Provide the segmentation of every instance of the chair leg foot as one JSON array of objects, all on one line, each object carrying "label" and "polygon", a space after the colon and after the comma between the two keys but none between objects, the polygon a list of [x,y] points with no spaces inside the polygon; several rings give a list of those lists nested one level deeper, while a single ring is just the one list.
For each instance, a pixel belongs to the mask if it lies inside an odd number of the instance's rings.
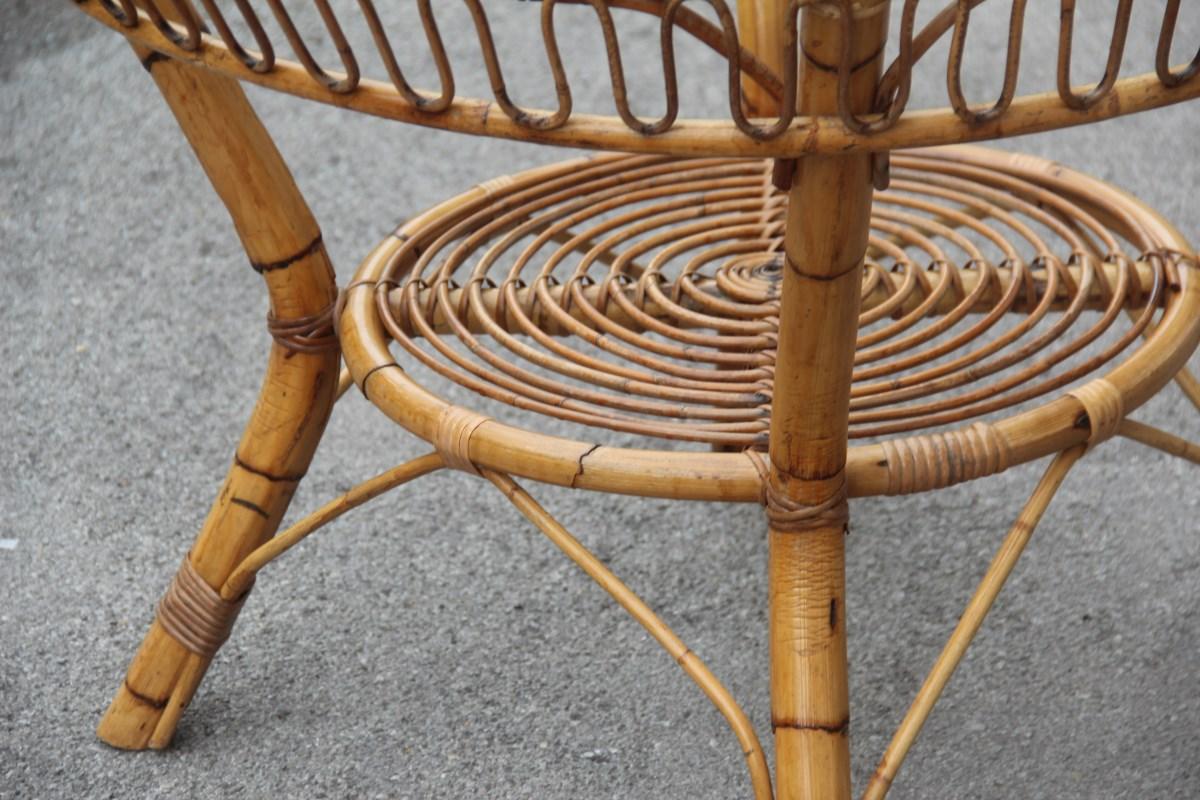
[{"label": "chair leg foot", "polygon": [[[276,532],[299,479],[280,478],[248,465],[243,457],[237,458],[187,558],[189,581],[178,581],[172,591],[183,588],[183,599],[175,604],[197,620],[172,621],[180,615],[156,616],[97,730],[98,738],[115,747],[132,750],[165,748],[169,744],[179,720],[233,622],[237,604],[220,601],[218,592],[238,564]],[[315,413],[301,429],[306,428],[299,451],[290,448],[287,461],[293,466],[306,466],[328,415],[331,391],[316,393]],[[247,443],[263,442],[252,434],[242,443],[245,452]]]},{"label": "chair leg foot", "polygon": [[156,621],[152,626],[132,662],[126,677],[97,726],[96,735],[108,745],[127,750],[162,749],[170,744],[182,712],[187,707],[211,661],[189,652],[167,634]]}]

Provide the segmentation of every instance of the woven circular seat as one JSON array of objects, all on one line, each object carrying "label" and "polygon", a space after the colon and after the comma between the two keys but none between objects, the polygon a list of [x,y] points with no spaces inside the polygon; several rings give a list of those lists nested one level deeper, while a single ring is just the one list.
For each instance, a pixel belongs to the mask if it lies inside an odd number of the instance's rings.
[{"label": "woven circular seat", "polygon": [[[703,467],[706,478],[681,493],[757,499],[752,463],[739,453],[645,452],[624,460],[606,443],[604,430],[682,442],[714,445],[724,450],[765,449],[770,423],[786,196],[772,185],[770,161],[626,156],[573,161],[492,181],[411,221],[380,247],[354,279],[343,329],[357,328],[360,346],[345,346],[348,364],[366,395],[414,433],[436,442],[445,404],[392,365],[386,339],[394,340],[400,364],[418,363],[489,400],[498,419],[533,428],[527,411],[577,423],[583,441],[563,443],[489,422],[471,431],[470,460],[533,477],[580,483],[580,447],[606,470],[642,473],[648,459]],[[1047,402],[1097,378],[1127,413],[1161,387],[1171,373],[1155,367],[1168,347],[1185,356],[1197,334],[1197,293],[1185,244],[1155,213],[1116,189],[1046,161],[969,147],[894,155],[891,188],[875,197],[851,393],[849,436],[856,441],[901,437],[901,446],[852,447],[850,482],[862,493],[924,490],[984,475],[1060,448],[1064,437],[1086,438],[1089,428]],[[647,476],[627,486],[637,493],[679,494]],[[915,449],[932,459],[928,465],[905,464],[903,455]],[[558,453],[562,464],[548,476],[545,461]],[[938,431],[928,442],[910,436]]]}]

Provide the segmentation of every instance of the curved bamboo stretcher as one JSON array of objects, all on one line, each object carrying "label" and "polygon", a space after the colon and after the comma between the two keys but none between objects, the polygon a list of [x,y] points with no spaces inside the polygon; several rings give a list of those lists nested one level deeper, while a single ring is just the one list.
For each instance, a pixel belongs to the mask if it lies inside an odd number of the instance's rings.
[{"label": "curved bamboo stretcher", "polygon": [[[881,760],[863,796],[882,797],[1058,487],[1085,451],[1118,434],[1200,464],[1200,447],[1128,416],[1173,379],[1200,409],[1200,385],[1184,366],[1200,340],[1200,276],[1192,247],[1164,218],[1122,191],[1048,161],[967,147],[890,153],[900,147],[999,137],[1084,123],[1188,99],[1200,93],[1200,54],[1182,67],[1169,64],[1181,0],[1164,4],[1154,71],[1130,79],[1118,75],[1134,4],[1119,2],[1102,77],[1082,88],[1071,81],[1075,2],[1062,0],[1055,88],[1047,94],[1016,96],[1026,2],[1013,0],[1001,96],[992,106],[973,107],[962,94],[962,65],[974,0],[954,1],[917,31],[915,0],[900,6],[896,59],[885,65],[889,4],[884,0],[742,4],[735,15],[721,0],[708,0],[716,22],[675,0],[587,0],[604,37],[617,117],[576,114],[557,38],[553,0],[543,2],[541,35],[560,107],[554,111],[521,108],[510,100],[483,4],[466,0],[495,101],[460,98],[432,4],[416,4],[442,91],[427,93],[408,84],[374,2],[357,5],[390,82],[363,78],[354,46],[327,0],[313,3],[342,63],[338,74],[323,68],[282,1],[265,0],[296,61],[287,61],[249,1],[233,2],[257,49],[248,50],[216,1],[79,0],[80,9],[126,34],[178,119],[270,292],[272,348],[263,390],[227,478],[98,731],[103,740],[123,748],[164,747],[262,569],[328,522],[389,490],[443,468],[463,470],[489,482],[651,634],[723,714],[743,751],[755,798],[849,797],[844,552],[849,497],[931,491],[1053,455]],[[517,478],[612,493],[762,503],[770,536],[770,624],[775,780],[752,722],[698,656],[517,482]],[[234,78],[348,108],[451,130],[618,151],[496,178],[414,217],[376,248],[339,292],[315,220]],[[275,535],[337,399],[352,385],[433,451],[366,481]],[[613,10],[658,16],[667,113],[647,121],[630,111]],[[725,57],[730,116],[727,120],[679,120],[674,41],[677,28]],[[949,34],[945,109],[907,109],[916,63]],[[410,365],[439,374],[476,395],[478,408],[448,403],[426,388]],[[530,428],[538,416],[555,418],[576,434],[556,437]],[[613,434],[641,436],[643,448],[612,445]]]}]

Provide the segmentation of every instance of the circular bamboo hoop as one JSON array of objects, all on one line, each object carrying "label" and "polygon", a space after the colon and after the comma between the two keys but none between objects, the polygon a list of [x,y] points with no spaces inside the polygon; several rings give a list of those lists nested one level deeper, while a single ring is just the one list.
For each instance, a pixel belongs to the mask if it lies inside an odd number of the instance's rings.
[{"label": "circular bamboo hoop", "polygon": [[[433,443],[444,437],[449,405],[413,380],[388,350],[393,340],[425,366],[493,400],[593,427],[743,449],[765,445],[777,303],[772,297],[783,206],[762,163],[603,156],[535,169],[479,186],[406,223],[363,262],[347,295],[339,326],[344,355],[355,381],[373,403],[410,431]],[[1088,440],[1095,384],[1117,395],[1122,416],[1137,408],[1177,372],[1200,339],[1200,295],[1190,246],[1162,217],[1117,189],[1042,159],[961,147],[895,156],[893,190],[877,194],[851,403],[851,438],[886,438],[850,448],[847,475],[850,496],[923,491],[987,475]],[[762,479],[746,453],[631,449],[549,435],[474,416],[463,456],[472,464],[549,483],[659,497],[760,501]],[[1004,254],[1001,264],[987,258],[985,246]],[[922,253],[932,269],[925,271],[912,254]],[[969,259],[954,265],[952,249]],[[1058,396],[1033,409],[1029,402]]]}]

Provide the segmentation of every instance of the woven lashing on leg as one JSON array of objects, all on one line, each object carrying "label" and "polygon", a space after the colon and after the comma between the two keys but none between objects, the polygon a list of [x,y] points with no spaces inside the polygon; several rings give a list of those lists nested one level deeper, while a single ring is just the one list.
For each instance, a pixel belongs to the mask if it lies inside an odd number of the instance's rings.
[{"label": "woven lashing on leg", "polygon": [[478,475],[479,471],[470,458],[470,440],[475,430],[490,418],[459,406],[448,405],[441,412],[435,434],[433,444],[445,461],[445,466]]},{"label": "woven lashing on leg", "polygon": [[847,527],[849,518],[845,472],[839,473],[839,481],[831,497],[819,504],[811,505],[805,504],[788,497],[775,483],[762,453],[748,449],[745,453],[760,475],[762,488],[761,502],[764,506],[771,530],[789,533],[797,533],[814,530]]},{"label": "woven lashing on leg", "polygon": [[1082,404],[1087,414],[1090,427],[1088,450],[1116,434],[1124,417],[1123,397],[1119,389],[1107,380],[1100,378],[1076,388],[1068,393]]},{"label": "woven lashing on leg", "polygon": [[317,314],[293,319],[281,320],[275,318],[273,312],[267,312],[267,329],[276,342],[290,351],[304,353],[320,353],[340,348],[334,322],[340,300],[336,299]]},{"label": "woven lashing on leg", "polygon": [[157,621],[169,635],[189,651],[210,660],[227,639],[250,590],[237,601],[224,600],[195,570],[188,556],[183,562],[157,607]]},{"label": "woven lashing on leg", "polygon": [[896,495],[936,489],[1001,472],[1009,466],[1010,456],[1008,445],[990,424],[978,422],[967,428],[946,432],[902,438],[883,442],[888,471],[888,495]]}]

